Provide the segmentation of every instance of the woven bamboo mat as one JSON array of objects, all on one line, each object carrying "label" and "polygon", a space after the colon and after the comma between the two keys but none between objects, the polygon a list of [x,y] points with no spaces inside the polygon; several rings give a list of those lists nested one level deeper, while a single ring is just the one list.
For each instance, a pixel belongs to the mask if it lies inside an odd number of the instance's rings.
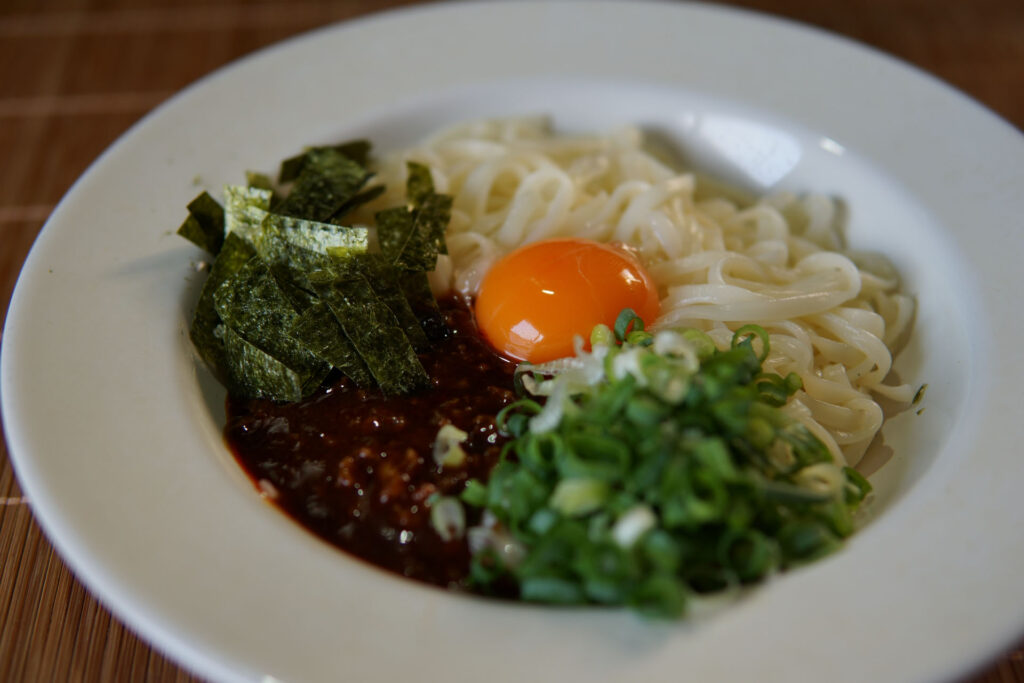
[{"label": "woven bamboo mat", "polygon": [[[270,0],[261,3],[235,0],[0,0],[0,300],[4,313],[20,267],[36,235],[55,204],[93,159],[147,111],[193,80],[242,55],[308,29],[408,2],[341,0],[335,2]],[[191,681],[196,679],[160,655],[117,621],[76,581],[42,535],[12,473],[5,450],[0,445],[0,681]],[[1020,128],[1024,128],[1024,7],[1019,0],[737,0],[735,4],[783,15],[853,37],[923,67],[984,103]],[[1024,683],[1024,642],[972,678],[969,683]]]}]

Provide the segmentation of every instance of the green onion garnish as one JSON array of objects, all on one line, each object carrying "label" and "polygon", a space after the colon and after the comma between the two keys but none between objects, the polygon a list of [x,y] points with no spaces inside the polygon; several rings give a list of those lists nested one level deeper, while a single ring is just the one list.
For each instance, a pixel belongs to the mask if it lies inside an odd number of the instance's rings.
[{"label": "green onion garnish", "polygon": [[[496,422],[510,440],[488,483],[471,480],[461,498],[468,505],[484,508],[489,525],[474,528],[473,534],[495,538],[474,555],[471,582],[485,592],[516,584],[522,599],[539,602],[626,605],[653,616],[679,616],[690,596],[755,583],[774,573],[833,552],[853,530],[853,512],[871,489],[860,473],[835,465],[825,444],[779,410],[802,385],[799,376],[763,372],[762,365],[770,350],[768,333],[756,324],[737,329],[729,349],[717,349],[708,334],[695,330],[649,331],[632,310],[622,311],[613,328],[598,325],[591,334],[592,352],[581,352],[573,362],[523,368],[520,379],[522,399],[502,411]],[[493,549],[512,543],[516,551],[504,557]]]}]

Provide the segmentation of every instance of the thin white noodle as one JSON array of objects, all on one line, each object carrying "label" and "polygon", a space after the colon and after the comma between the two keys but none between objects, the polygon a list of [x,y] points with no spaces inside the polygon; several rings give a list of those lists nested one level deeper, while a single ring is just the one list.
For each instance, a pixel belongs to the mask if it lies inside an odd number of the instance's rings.
[{"label": "thin white noodle", "polygon": [[856,464],[882,424],[882,411],[873,395],[909,402],[914,392],[910,385],[885,386],[896,345],[906,338],[914,313],[914,300],[898,292],[899,274],[882,256],[842,251],[840,208],[830,197],[812,194],[801,198],[784,192],[743,207],[726,197],[698,197],[698,179],[668,166],[645,149],[643,136],[637,128],[624,128],[605,135],[575,136],[554,134],[546,118],[536,117],[471,122],[438,133],[422,144],[388,155],[376,170],[387,192],[364,210],[367,218],[378,208],[403,203],[407,160],[428,164],[438,191],[453,195],[453,217],[447,236],[449,256],[442,258],[430,282],[439,291],[451,288],[472,297],[491,263],[520,245],[552,237],[571,235],[630,244],[660,288],[663,315],[651,327],[693,326],[707,331],[719,346],[728,346],[734,330],[747,323],[761,324],[770,334],[771,353],[764,363],[767,370],[800,375],[804,385],[785,409],[825,443],[841,463]]}]

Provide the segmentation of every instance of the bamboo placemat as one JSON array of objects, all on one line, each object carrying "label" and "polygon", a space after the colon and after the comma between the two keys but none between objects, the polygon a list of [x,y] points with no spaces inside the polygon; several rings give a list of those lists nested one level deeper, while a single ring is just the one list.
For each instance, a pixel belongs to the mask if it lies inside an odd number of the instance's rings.
[{"label": "bamboo placemat", "polygon": [[[191,81],[242,55],[308,29],[409,2],[400,0],[365,1],[123,0],[0,0],[0,300],[4,315],[20,266],[46,217],[73,182],[102,151],[146,112]],[[0,445],[0,681],[191,681],[198,680],[160,655],[118,622],[76,581],[42,535],[12,473],[5,449]],[[733,0],[734,4],[782,15],[849,36],[919,65],[979,100],[1020,128],[1024,128],[1024,7],[1019,0]],[[1024,642],[972,678],[969,683],[1024,683]]]}]

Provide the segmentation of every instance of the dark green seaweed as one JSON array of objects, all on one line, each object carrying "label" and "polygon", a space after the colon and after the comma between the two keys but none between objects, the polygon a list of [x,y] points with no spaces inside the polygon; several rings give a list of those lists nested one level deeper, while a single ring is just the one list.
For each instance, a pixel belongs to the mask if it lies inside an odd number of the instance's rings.
[{"label": "dark green seaweed", "polygon": [[447,336],[448,330],[430,285],[427,272],[419,271],[401,271],[398,276],[399,285],[414,314],[418,320],[428,339],[432,341],[439,341]]},{"label": "dark green seaweed", "polygon": [[328,249],[340,254],[363,253],[368,246],[368,232],[366,228],[346,227],[283,216],[271,213],[267,215],[256,238],[256,248],[262,259],[266,261],[282,289],[297,310],[302,311],[315,303],[316,297],[308,280],[309,273],[332,268],[333,260],[328,254]]},{"label": "dark green seaweed", "polygon": [[189,333],[200,355],[233,395],[291,401],[310,394],[334,368],[364,387],[378,386],[386,393],[405,393],[428,385],[426,374],[416,354],[447,333],[425,272],[435,267],[437,254],[445,249],[443,235],[450,213],[451,199],[436,193],[427,167],[412,163],[406,189],[409,205],[385,212],[378,230],[381,253],[369,253],[369,228],[342,225],[341,216],[383,194],[383,185],[364,189],[371,174],[365,167],[370,147],[365,140],[334,146],[314,147],[282,163],[278,187],[264,174],[248,172],[246,185],[226,186],[224,209],[205,192],[189,205],[190,215],[180,233],[212,253],[220,250],[200,297]]},{"label": "dark green seaweed", "polygon": [[326,222],[357,194],[371,175],[363,166],[333,148],[314,148],[306,153],[302,168],[289,194],[274,208],[277,213],[303,219]]},{"label": "dark green seaweed", "polygon": [[204,191],[188,204],[189,215],[178,229],[178,234],[184,237],[214,256],[219,252],[224,240],[225,224],[224,209],[214,198]]},{"label": "dark green seaweed", "polygon": [[225,229],[227,233],[237,233],[248,240],[253,241],[260,231],[261,225],[269,209],[272,197],[273,191],[256,187],[242,186],[225,186]]},{"label": "dark green seaweed", "polygon": [[407,197],[414,207],[420,207],[429,196],[435,194],[435,190],[431,174],[429,168],[422,164],[415,162],[407,162],[408,176],[406,186],[406,191]]},{"label": "dark green seaweed", "polygon": [[331,249],[329,251],[334,259],[333,269],[341,276],[361,275],[370,285],[379,298],[385,303],[395,316],[400,326],[414,348],[418,351],[424,350],[430,345],[427,336],[402,289],[399,278],[404,273],[386,261],[381,254],[373,253],[350,255]]},{"label": "dark green seaweed", "polygon": [[397,207],[376,213],[378,240],[382,252],[389,261],[406,270],[417,271],[430,271],[435,268],[438,253],[447,253],[444,233],[450,220],[452,200],[450,196],[435,194],[428,170],[421,165],[409,163],[410,174],[407,184],[407,194],[414,208]]},{"label": "dark green seaweed", "polygon": [[374,387],[376,383],[371,373],[327,304],[319,301],[294,319],[287,330],[289,334],[311,352],[349,377],[360,387]]},{"label": "dark green seaweed", "polygon": [[231,395],[242,397],[268,398],[279,401],[299,401],[304,395],[302,378],[293,370],[246,340],[229,328],[220,325],[219,330],[222,339],[226,364],[231,369],[224,379],[225,385]]},{"label": "dark green seaweed", "polygon": [[221,284],[231,277],[256,255],[255,250],[249,242],[235,234],[228,234],[211,268],[200,294],[190,328],[190,337],[201,358],[221,381],[225,381],[226,373],[223,341],[215,332],[221,321],[215,307],[214,294]]},{"label": "dark green seaweed", "polygon": [[[216,309],[224,325],[253,345],[293,371],[304,388],[315,389],[331,369],[328,365],[288,334],[288,330],[298,315],[266,264],[258,257],[247,262],[243,267],[216,290],[214,297]],[[232,373],[248,372],[249,368],[233,369]]]},{"label": "dark green seaweed", "polygon": [[330,149],[348,158],[361,166],[367,166],[371,144],[366,140],[355,140],[337,145],[312,147],[297,155],[284,160],[280,166],[278,182],[284,184],[295,180],[300,175],[306,164],[308,154],[317,150]]},{"label": "dark green seaweed", "polygon": [[325,278],[321,275],[313,280],[317,292],[330,308],[383,391],[390,394],[407,393],[428,386],[429,380],[409,340],[403,332],[398,320],[388,307],[375,293],[363,276],[347,276],[341,279]]}]

